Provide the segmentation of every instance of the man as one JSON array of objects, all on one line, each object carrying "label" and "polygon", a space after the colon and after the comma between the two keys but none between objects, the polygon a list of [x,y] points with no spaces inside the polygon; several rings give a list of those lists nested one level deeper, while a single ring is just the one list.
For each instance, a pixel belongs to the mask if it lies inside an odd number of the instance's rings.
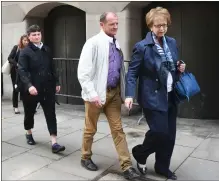
[{"label": "man", "polygon": [[85,102],[85,124],[82,149],[81,165],[87,169],[95,172],[98,168],[91,159],[92,153],[91,149],[93,141],[93,138],[97,130],[97,123],[101,110],[103,110],[108,120],[115,146],[119,156],[120,164],[124,174],[124,177],[128,179],[133,179],[139,177],[132,165],[125,134],[123,131],[121,119],[121,108],[122,100],[124,100],[125,76],[125,72],[123,56],[118,42],[115,38],[118,28],[118,18],[116,14],[111,12],[107,12],[100,16],[100,22],[101,32],[98,34],[87,40],[82,50],[78,67],[78,78],[82,88],[82,97]]},{"label": "man", "polygon": [[34,116],[38,101],[40,103],[43,109],[47,124],[48,129],[51,136],[52,148],[52,153],[57,153],[65,150],[65,146],[60,146],[57,142],[57,123],[55,111],[55,93],[60,91],[60,86],[58,78],[56,75],[51,52],[48,47],[41,42],[42,36],[40,27],[37,25],[33,25],[28,28],[27,33],[30,43],[21,51],[18,62],[18,72],[21,82],[21,90],[22,98],[24,109],[24,127],[27,131],[26,136],[27,142],[30,146],[36,144],[33,138],[31,129],[34,127]]}]

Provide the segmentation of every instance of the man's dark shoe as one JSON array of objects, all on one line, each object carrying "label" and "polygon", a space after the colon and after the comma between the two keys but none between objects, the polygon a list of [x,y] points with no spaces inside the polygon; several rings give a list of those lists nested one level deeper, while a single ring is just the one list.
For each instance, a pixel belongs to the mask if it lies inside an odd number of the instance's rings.
[{"label": "man's dark shoe", "polygon": [[52,145],[52,152],[55,153],[59,153],[60,151],[64,151],[65,149],[65,147],[60,145],[56,143]]},{"label": "man's dark shoe", "polygon": [[141,166],[137,163],[137,167],[139,171],[142,175],[146,175],[147,171],[147,167],[141,168],[143,167],[139,167]]},{"label": "man's dark shoe", "polygon": [[168,179],[175,180],[177,180],[177,177],[173,171],[172,173],[169,169],[168,173],[164,173],[160,171],[157,169],[155,169],[155,171],[156,173],[165,177]]},{"label": "man's dark shoe", "polygon": [[86,160],[81,160],[81,165],[85,168],[90,171],[97,171],[98,169],[98,168],[93,162],[91,159],[84,159]]},{"label": "man's dark shoe", "polygon": [[35,145],[36,143],[33,138],[32,134],[28,134],[24,135],[26,136],[27,143],[30,145]]},{"label": "man's dark shoe", "polygon": [[129,168],[123,172],[124,178],[127,179],[131,180],[137,178],[141,177],[140,176],[134,168],[131,167]]}]

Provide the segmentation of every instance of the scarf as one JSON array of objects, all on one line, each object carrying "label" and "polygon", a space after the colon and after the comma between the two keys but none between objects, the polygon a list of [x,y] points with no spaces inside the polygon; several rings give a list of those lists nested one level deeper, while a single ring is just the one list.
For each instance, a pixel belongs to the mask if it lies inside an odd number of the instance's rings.
[{"label": "scarf", "polygon": [[152,36],[159,54],[160,54],[162,62],[161,65],[160,71],[160,75],[163,80],[167,80],[167,79],[169,72],[171,72],[175,71],[176,68],[175,67],[174,60],[173,62],[172,56],[167,43],[166,40],[165,36],[162,37],[163,45],[163,47],[161,47],[157,39],[155,34],[152,31]]}]

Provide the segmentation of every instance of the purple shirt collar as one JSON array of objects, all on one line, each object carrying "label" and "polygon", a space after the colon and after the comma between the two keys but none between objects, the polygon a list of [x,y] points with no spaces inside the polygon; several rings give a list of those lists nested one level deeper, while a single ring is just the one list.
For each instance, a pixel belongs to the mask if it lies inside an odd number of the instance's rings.
[{"label": "purple shirt collar", "polygon": [[[113,37],[108,36],[102,29],[100,33],[110,42],[108,43],[115,43],[113,41]],[[116,40],[115,42],[116,48],[120,50],[121,48],[116,38],[114,37]]]}]

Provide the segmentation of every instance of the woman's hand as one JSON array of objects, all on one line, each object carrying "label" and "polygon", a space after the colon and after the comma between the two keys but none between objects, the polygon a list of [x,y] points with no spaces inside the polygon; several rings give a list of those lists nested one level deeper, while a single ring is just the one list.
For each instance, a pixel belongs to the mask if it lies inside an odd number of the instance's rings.
[{"label": "woman's hand", "polygon": [[133,98],[126,98],[125,101],[125,106],[130,110],[132,107],[133,102]]},{"label": "woman's hand", "polygon": [[61,88],[60,86],[56,86],[56,93],[59,93]]},{"label": "woman's hand", "polygon": [[186,65],[183,61],[183,63],[179,61],[177,63],[178,70],[182,73],[185,71]]}]

